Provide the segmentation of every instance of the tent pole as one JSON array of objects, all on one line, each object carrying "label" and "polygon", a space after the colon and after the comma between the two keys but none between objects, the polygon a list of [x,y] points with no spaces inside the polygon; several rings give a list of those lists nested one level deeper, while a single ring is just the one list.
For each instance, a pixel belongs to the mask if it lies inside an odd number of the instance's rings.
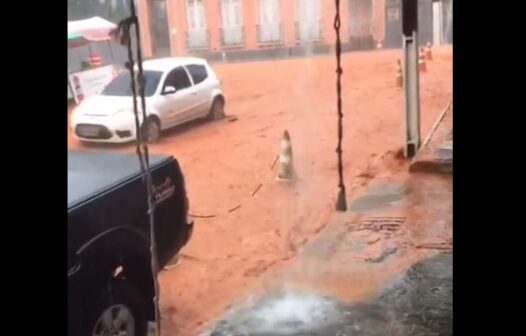
[{"label": "tent pole", "polygon": [[110,40],[107,40],[107,42],[110,52],[112,59],[113,63],[115,60],[114,55],[112,47],[111,42]]}]

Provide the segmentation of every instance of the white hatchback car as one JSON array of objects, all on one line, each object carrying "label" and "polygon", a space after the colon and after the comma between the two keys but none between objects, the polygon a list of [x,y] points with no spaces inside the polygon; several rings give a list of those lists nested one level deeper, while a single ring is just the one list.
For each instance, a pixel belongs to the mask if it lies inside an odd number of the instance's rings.
[{"label": "white hatchback car", "polygon": [[[199,58],[163,58],[143,62],[143,69],[145,81],[146,121],[140,119],[145,135],[150,142],[154,142],[159,139],[161,131],[195,119],[207,117],[214,119],[224,118],[224,111],[225,101],[218,78],[206,60]],[[91,96],[82,101],[72,114],[71,121],[71,126],[74,133],[81,141],[92,142],[125,143],[135,140],[136,136],[130,75],[128,71],[124,71],[114,78],[106,87],[100,95]],[[138,97],[139,109],[140,111],[140,98]]]}]

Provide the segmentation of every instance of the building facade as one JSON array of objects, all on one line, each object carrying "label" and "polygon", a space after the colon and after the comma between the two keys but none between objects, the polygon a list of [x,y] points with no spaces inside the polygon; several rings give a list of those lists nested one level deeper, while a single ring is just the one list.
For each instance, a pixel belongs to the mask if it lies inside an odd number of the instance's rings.
[{"label": "building facade", "polygon": [[[279,57],[309,53],[321,53],[329,51],[334,46],[335,36],[333,25],[335,4],[333,0],[135,0],[141,27],[141,42],[144,56],[151,57],[194,55],[202,56],[212,59],[242,59]],[[401,0],[341,0],[341,35],[344,51],[370,49],[375,47],[380,39],[384,48],[401,48]],[[419,38],[421,43],[431,42],[435,44],[452,43],[452,0],[419,0]],[[116,23],[129,15],[129,0],[68,0],[68,20],[77,20],[97,15]],[[125,47],[113,46],[114,55],[107,54],[106,46],[94,46],[105,60],[125,61],[126,57]],[[87,51],[82,49],[71,51],[69,62],[74,66],[87,56]]]},{"label": "building facade", "polygon": [[[142,47],[147,56],[156,57],[170,55],[199,55],[211,58],[217,57],[242,58],[277,56],[286,53],[301,52],[307,45],[314,53],[330,49],[336,39],[333,24],[335,12],[334,0],[137,0],[138,11],[142,29]],[[374,48],[377,41],[384,38],[385,22],[385,0],[341,0],[341,36],[345,50]],[[163,9],[165,13],[164,19],[162,13]]]}]

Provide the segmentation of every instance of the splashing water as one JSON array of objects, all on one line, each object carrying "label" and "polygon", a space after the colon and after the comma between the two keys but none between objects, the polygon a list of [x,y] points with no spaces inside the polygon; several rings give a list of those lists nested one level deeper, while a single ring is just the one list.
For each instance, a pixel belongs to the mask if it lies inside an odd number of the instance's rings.
[{"label": "splashing water", "polygon": [[307,293],[285,291],[278,293],[264,299],[256,304],[256,308],[244,313],[238,311],[231,313],[233,317],[227,325],[223,324],[221,332],[228,332],[231,327],[234,327],[237,332],[241,334],[260,335],[288,335],[306,333],[313,330],[336,324],[342,322],[342,315],[336,300],[330,298]]}]

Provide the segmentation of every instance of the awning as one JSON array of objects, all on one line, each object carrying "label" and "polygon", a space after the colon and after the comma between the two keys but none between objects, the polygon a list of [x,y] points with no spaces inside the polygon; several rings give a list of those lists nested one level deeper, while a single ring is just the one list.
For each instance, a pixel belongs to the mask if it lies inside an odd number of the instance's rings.
[{"label": "awning", "polygon": [[85,39],[85,38],[78,34],[72,33],[68,33],[68,48],[74,48],[83,46],[88,44],[90,42],[89,41]]},{"label": "awning", "polygon": [[105,41],[111,39],[110,32],[118,26],[114,23],[97,16],[88,19],[73,21],[68,21],[68,41],[70,41],[70,36],[75,37],[81,37],[89,41]]}]

